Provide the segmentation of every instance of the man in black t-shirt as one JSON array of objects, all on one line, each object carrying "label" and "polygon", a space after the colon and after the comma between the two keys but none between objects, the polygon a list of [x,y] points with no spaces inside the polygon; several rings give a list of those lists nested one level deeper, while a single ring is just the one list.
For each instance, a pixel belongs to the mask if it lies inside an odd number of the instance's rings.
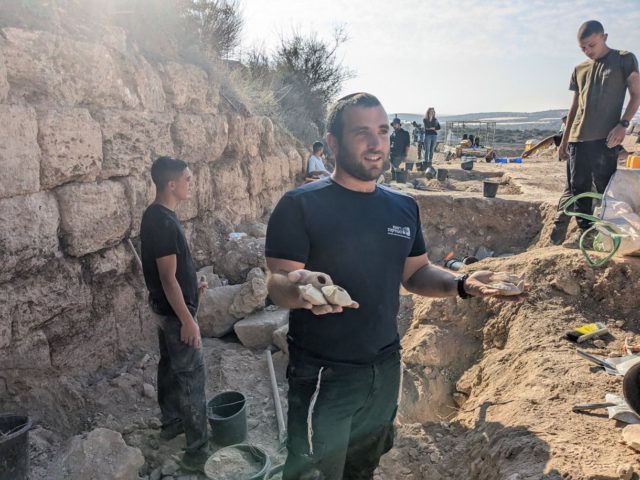
[{"label": "man in black t-shirt", "polygon": [[[331,177],[314,182],[286,193],[278,203],[269,221],[266,244],[269,295],[275,304],[291,309],[289,329],[290,362],[288,368],[289,394],[287,457],[282,479],[322,478],[326,480],[371,479],[381,456],[391,448],[400,384],[400,341],[397,328],[400,284],[413,293],[432,297],[460,296],[464,297],[498,295],[498,291],[486,286],[493,273],[485,271],[457,276],[428,262],[417,203],[409,196],[376,184],[389,154],[389,127],[386,112],[376,97],[364,92],[341,98],[330,111],[327,122],[327,141],[336,158],[336,169]],[[313,275],[319,272],[349,292],[354,301],[350,308],[328,305],[314,306],[302,299],[299,286],[308,284]]]},{"label": "man in black t-shirt", "polygon": [[187,444],[181,464],[186,470],[201,471],[207,458],[208,428],[207,423],[205,389],[205,372],[199,327],[195,318],[198,302],[198,286],[195,268],[183,229],[175,213],[178,202],[188,199],[192,174],[184,161],[161,156],[152,164],[151,175],[156,187],[156,199],[145,211],[142,218],[140,236],[144,277],[149,294],[149,304],[157,320],[160,354],[157,377],[157,392],[162,418],[161,439],[168,440],[184,432]]},{"label": "man in black t-shirt", "polygon": [[402,128],[400,119],[396,117],[393,120],[391,124],[394,129],[390,137],[390,160],[392,167],[392,179],[395,179],[395,172],[403,162],[406,162],[410,145],[410,137],[408,132]]}]

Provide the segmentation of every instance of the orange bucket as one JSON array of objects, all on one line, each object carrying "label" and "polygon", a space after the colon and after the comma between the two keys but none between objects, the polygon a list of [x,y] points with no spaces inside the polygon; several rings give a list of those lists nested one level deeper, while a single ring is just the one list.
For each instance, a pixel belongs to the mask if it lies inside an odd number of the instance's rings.
[{"label": "orange bucket", "polygon": [[640,155],[629,155],[627,158],[626,167],[637,169],[635,168],[640,168]]}]

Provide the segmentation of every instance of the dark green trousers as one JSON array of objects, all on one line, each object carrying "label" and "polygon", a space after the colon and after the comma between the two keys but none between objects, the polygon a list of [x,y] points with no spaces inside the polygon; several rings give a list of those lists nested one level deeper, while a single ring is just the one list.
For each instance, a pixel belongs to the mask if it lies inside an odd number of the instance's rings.
[{"label": "dark green trousers", "polygon": [[399,352],[395,352],[381,362],[364,366],[324,366],[298,358],[292,354],[288,369],[289,395],[287,457],[282,480],[343,480],[371,480],[382,455],[392,448],[394,433],[393,424],[397,409],[401,365]]}]

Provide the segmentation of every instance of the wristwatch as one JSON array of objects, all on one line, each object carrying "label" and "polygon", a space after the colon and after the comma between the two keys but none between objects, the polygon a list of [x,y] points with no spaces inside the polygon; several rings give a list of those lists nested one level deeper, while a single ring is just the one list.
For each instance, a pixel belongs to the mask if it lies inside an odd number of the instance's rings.
[{"label": "wristwatch", "polygon": [[630,122],[628,120],[622,119],[619,122],[619,124],[623,126],[624,128],[628,128],[630,124]]},{"label": "wristwatch", "polygon": [[466,280],[469,276],[468,272],[467,274],[465,274],[459,275],[455,277],[455,281],[457,282],[457,286],[458,296],[463,299],[468,299],[473,297],[473,295],[468,294],[464,288],[464,284]]}]

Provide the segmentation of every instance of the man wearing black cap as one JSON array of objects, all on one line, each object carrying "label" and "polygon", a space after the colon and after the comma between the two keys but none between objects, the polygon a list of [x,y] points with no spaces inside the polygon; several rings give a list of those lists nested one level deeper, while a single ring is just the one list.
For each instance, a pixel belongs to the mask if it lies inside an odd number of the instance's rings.
[{"label": "man wearing black cap", "polygon": [[401,163],[406,162],[407,157],[410,144],[410,137],[408,132],[401,127],[401,120],[397,117],[393,119],[391,124],[394,130],[391,134],[390,139],[390,160],[392,167],[392,180],[396,179],[395,173]]}]

